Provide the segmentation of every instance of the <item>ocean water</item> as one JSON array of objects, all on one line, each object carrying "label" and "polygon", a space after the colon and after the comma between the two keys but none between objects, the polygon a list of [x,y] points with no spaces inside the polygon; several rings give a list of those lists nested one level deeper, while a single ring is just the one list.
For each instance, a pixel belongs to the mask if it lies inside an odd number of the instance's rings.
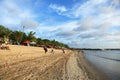
[{"label": "ocean water", "polygon": [[103,72],[106,73],[107,76],[112,80],[120,80],[120,50],[86,50],[84,51],[86,59],[97,68]]}]

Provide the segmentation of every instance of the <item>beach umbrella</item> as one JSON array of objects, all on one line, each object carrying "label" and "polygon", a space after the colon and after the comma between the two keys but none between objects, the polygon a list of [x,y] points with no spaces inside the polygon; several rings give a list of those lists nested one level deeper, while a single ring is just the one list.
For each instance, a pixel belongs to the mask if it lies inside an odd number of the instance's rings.
[{"label": "beach umbrella", "polygon": [[23,43],[25,43],[29,44],[30,42],[31,41],[27,40]]},{"label": "beach umbrella", "polygon": [[30,42],[30,44],[36,44],[36,42]]}]

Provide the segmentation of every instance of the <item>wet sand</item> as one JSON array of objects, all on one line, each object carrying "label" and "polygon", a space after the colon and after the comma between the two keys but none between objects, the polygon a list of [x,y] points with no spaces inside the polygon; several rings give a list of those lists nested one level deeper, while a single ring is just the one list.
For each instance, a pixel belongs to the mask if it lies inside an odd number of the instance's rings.
[{"label": "wet sand", "polygon": [[84,58],[83,54],[81,53],[76,52],[78,51],[65,50],[66,54],[62,53],[62,50],[54,50],[55,52],[54,54],[50,53],[50,48],[46,54],[45,55],[43,48],[37,47],[18,46],[11,45],[10,44],[10,49],[12,50],[0,50],[0,80],[107,80],[107,78],[102,75],[92,67],[89,64]]}]

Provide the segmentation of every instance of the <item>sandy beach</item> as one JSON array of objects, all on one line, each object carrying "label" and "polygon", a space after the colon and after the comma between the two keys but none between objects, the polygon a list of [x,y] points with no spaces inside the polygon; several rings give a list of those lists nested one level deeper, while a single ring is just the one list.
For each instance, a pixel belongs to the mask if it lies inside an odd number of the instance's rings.
[{"label": "sandy beach", "polygon": [[84,59],[83,53],[78,53],[77,51],[65,50],[65,54],[61,51],[63,50],[54,49],[55,53],[54,54],[50,53],[50,49],[48,49],[48,51],[45,55],[43,48],[37,47],[30,47],[24,46],[10,45],[10,49],[12,50],[0,50],[0,80],[107,80],[107,78],[102,74],[101,74]]}]

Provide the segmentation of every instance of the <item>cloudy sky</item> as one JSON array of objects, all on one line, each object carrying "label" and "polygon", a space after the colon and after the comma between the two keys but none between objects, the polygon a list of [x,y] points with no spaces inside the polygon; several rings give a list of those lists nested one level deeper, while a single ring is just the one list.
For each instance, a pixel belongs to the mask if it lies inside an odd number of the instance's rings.
[{"label": "cloudy sky", "polygon": [[46,38],[51,40],[55,39],[56,40],[67,44],[71,47],[80,48],[120,48],[120,0],[0,0],[0,24],[5,26],[13,30],[22,30],[23,32],[23,26],[25,26],[24,31],[25,32],[27,33],[32,30],[32,31],[36,32],[36,37],[39,37],[44,39]]}]

